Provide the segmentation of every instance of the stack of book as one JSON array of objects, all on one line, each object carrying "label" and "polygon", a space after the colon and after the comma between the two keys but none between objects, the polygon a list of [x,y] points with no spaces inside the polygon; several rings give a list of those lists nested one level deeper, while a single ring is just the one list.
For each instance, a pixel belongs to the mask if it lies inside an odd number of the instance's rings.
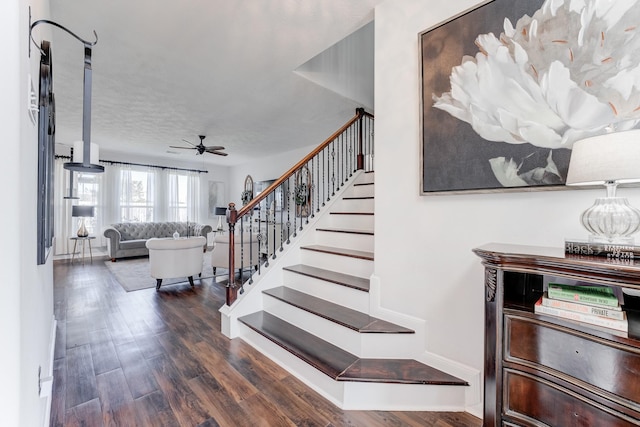
[{"label": "stack of book", "polygon": [[604,286],[586,286],[549,283],[548,290],[537,302],[534,307],[534,312],[585,323],[626,332],[628,331],[628,324],[626,314],[623,310],[612,288]]}]

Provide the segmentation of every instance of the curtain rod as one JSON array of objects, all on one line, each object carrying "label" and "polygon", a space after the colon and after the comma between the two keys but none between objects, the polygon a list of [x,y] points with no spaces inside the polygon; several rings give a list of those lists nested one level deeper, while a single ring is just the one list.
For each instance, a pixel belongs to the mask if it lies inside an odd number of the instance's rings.
[{"label": "curtain rod", "polygon": [[[118,161],[104,160],[100,159],[99,162],[104,163],[112,164],[129,165],[147,167],[165,169],[185,171],[203,173],[208,173],[208,171],[204,170],[190,169],[174,167],[163,166],[144,164],[138,163],[122,162]],[[71,156],[59,155],[55,155],[55,158],[71,159]]]}]

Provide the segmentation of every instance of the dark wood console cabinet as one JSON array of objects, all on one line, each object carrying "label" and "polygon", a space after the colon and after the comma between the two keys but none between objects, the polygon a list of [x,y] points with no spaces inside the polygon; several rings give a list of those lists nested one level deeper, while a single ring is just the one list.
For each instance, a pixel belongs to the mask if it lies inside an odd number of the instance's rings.
[{"label": "dark wood console cabinet", "polygon": [[[559,427],[588,426],[599,427],[640,425],[640,296],[640,260],[609,260],[605,258],[565,255],[563,248],[547,248],[511,245],[489,244],[472,250],[480,257],[485,268],[485,315],[484,426],[555,426]],[[629,331],[623,332],[582,323],[534,313],[534,305],[546,289],[550,281],[555,283],[604,285],[612,287],[623,302],[628,321]]]}]

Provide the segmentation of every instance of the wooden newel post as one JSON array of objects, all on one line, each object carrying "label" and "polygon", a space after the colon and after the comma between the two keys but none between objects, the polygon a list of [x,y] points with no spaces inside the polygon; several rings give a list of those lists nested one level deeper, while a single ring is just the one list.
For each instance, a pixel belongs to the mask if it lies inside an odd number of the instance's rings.
[{"label": "wooden newel post", "polygon": [[363,122],[362,124],[364,113],[364,108],[357,108],[356,113],[358,116],[358,144],[357,165],[357,169],[360,170],[364,169],[364,164],[363,141]]},{"label": "wooden newel post", "polygon": [[227,220],[229,227],[229,235],[228,239],[229,243],[229,250],[228,273],[229,277],[226,289],[226,303],[229,307],[237,298],[237,290],[235,286],[235,273],[234,275],[235,267],[234,263],[235,255],[234,232],[237,219],[237,212],[235,208],[235,203],[230,203],[227,212]]}]

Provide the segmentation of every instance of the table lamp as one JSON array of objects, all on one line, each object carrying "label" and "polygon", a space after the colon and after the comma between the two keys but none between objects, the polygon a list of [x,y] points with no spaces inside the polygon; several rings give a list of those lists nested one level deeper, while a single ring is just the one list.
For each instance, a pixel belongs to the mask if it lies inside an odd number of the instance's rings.
[{"label": "table lamp", "polygon": [[227,208],[225,207],[215,207],[215,213],[218,217],[217,231],[223,231],[222,218],[224,216],[226,216],[226,212]]},{"label": "table lamp", "polygon": [[80,217],[80,223],[79,228],[77,232],[77,237],[87,237],[89,234],[86,228],[85,223],[85,217],[94,217],[94,206],[90,206],[74,205],[72,208],[72,217]]},{"label": "table lamp", "polygon": [[616,189],[619,184],[628,184],[640,182],[640,130],[625,131],[609,133],[584,139],[574,143],[572,150],[566,184],[570,186],[583,186],[604,185],[606,189],[606,197],[597,198],[593,206],[584,211],[581,217],[582,225],[590,232],[589,241],[594,242],[633,245],[634,241],[633,234],[640,230],[640,211],[629,204],[626,198],[616,196]]}]

